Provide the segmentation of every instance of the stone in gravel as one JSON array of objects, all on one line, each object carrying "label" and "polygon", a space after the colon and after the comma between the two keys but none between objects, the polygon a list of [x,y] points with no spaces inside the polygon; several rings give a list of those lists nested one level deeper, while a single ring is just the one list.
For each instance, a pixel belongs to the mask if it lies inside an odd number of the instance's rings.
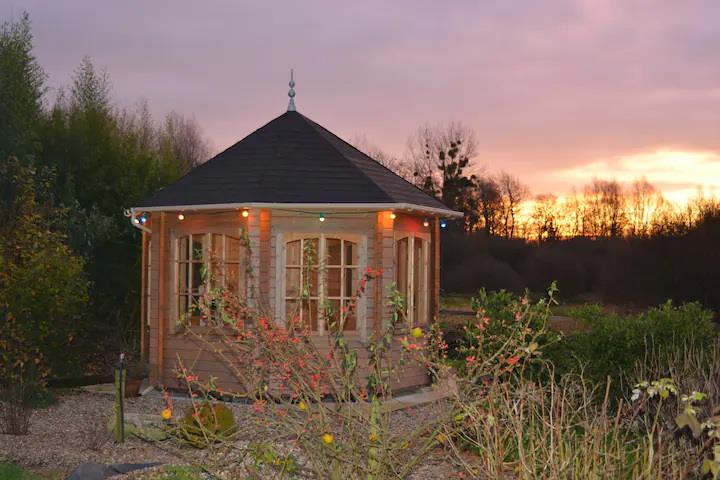
[{"label": "stone in gravel", "polygon": [[70,475],[67,480],[101,480],[115,475],[124,474],[134,471],[150,468],[161,464],[156,462],[154,463],[128,464],[106,465],[108,466],[95,463],[85,463],[78,466]]},{"label": "stone in gravel", "polygon": [[69,476],[67,480],[102,480],[114,474],[114,472],[107,466],[94,463],[85,463],[78,466]]},{"label": "stone in gravel", "polygon": [[[126,438],[130,438],[134,436],[145,440],[154,441],[159,441],[164,440],[169,436],[163,426],[163,421],[159,415],[134,413],[127,413],[125,416],[125,423],[124,430]],[[107,427],[111,435],[114,433],[115,423],[114,417],[110,417]]]}]

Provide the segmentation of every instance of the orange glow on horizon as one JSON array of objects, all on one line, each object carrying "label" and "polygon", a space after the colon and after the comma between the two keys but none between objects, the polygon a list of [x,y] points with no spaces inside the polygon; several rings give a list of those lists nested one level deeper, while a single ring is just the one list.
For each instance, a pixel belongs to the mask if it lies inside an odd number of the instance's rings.
[{"label": "orange glow on horizon", "polygon": [[684,207],[697,198],[714,198],[720,191],[720,152],[705,150],[691,150],[669,147],[659,147],[653,150],[632,153],[597,159],[587,163],[555,172],[552,176],[574,184],[580,189],[594,178],[605,180],[616,180],[624,186],[628,186],[642,177],[659,190],[665,200],[680,208]]}]

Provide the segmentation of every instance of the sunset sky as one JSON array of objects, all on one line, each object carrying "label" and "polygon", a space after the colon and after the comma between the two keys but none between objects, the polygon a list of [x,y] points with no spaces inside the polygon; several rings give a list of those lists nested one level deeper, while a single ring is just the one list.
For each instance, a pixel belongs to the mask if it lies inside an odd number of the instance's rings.
[{"label": "sunset sky", "polygon": [[120,2],[3,0],[0,4],[0,19],[18,18],[24,9],[31,14],[37,56],[49,75],[50,97],[58,86],[65,85],[84,54],[111,74],[114,96],[121,107],[132,107],[144,97],[158,119],[172,109],[196,118],[217,152],[286,110],[288,69],[295,68],[298,110],[347,139],[365,137],[370,144],[394,154],[403,154],[408,137],[422,124],[459,121],[475,130],[480,144],[476,165],[492,172],[503,169],[519,176],[536,193],[551,192],[560,195],[596,177],[629,181],[644,175],[674,200],[682,200],[702,186],[707,194],[720,193],[720,0],[609,1],[361,1],[357,2],[125,1]]}]

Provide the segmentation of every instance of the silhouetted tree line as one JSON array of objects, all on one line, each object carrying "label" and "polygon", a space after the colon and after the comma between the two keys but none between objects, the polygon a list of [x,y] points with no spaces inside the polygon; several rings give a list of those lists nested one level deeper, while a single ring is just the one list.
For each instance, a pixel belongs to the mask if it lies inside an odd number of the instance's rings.
[{"label": "silhouetted tree line", "polygon": [[720,248],[720,209],[717,205],[707,211],[690,227],[674,225],[666,231],[645,236],[607,237],[596,238],[574,237],[536,243],[524,239],[488,236],[483,233],[465,234],[458,232],[448,232],[442,240],[442,287],[446,292],[471,293],[482,287],[493,290],[504,289],[520,292],[526,287],[539,293],[552,281],[557,280],[562,297],[643,305],[657,303],[670,299],[677,301],[699,301],[711,308],[720,309]]}]

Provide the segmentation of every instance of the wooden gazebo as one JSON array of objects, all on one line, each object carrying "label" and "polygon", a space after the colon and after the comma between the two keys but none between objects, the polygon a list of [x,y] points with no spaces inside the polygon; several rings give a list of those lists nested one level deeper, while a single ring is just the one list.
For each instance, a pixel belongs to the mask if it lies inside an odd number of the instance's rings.
[{"label": "wooden gazebo", "polygon": [[[256,291],[254,301],[268,309],[279,323],[292,311],[298,312],[320,341],[327,330],[316,310],[326,299],[340,311],[355,291],[357,281],[367,267],[383,270],[382,277],[371,283],[366,296],[360,300],[355,317],[345,324],[346,337],[359,344],[381,325],[387,314],[385,295],[393,281],[406,297],[408,327],[425,325],[437,318],[439,303],[439,267],[440,230],[445,218],[461,216],[318,124],[295,111],[292,92],[289,110],[173,183],[159,191],[130,210],[132,224],[142,230],[143,271],[142,352],[150,367],[152,385],[177,386],[173,369],[178,355],[202,374],[213,375],[231,388],[234,379],[228,369],[209,353],[204,352],[177,328],[179,318],[193,313],[194,304],[210,285],[200,272],[213,271],[213,281],[243,296]],[[427,383],[427,376],[421,367],[406,368],[395,386],[402,390]],[[307,268],[303,253],[310,246],[324,262],[324,270]],[[300,286],[309,282],[312,286],[309,297],[301,298]],[[246,256],[245,247],[249,242],[251,254]]]}]

